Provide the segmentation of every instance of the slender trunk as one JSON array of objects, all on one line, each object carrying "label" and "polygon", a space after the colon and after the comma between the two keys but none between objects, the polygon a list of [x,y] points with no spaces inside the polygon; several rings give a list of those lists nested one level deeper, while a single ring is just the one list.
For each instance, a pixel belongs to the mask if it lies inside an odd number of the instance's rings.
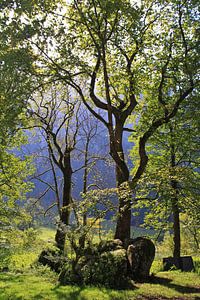
[{"label": "slender trunk", "polygon": [[[88,172],[88,155],[89,143],[89,139],[86,143],[85,153],[84,164],[85,167],[83,177],[83,193],[85,194],[87,191]],[[79,244],[82,249],[83,247],[84,249],[85,245],[86,234],[83,233],[79,240]],[[86,210],[83,214],[83,227],[87,225],[87,215]]]},{"label": "slender trunk", "polygon": [[[88,174],[88,154],[89,142],[87,142],[86,145],[85,153],[84,166],[85,166],[83,178],[83,193],[85,194],[87,192],[87,188]],[[87,223],[87,215],[85,211],[83,214],[83,225],[84,227]]]},{"label": "slender trunk", "polygon": [[70,153],[69,151],[65,153],[64,160],[64,166],[63,175],[64,179],[63,188],[63,195],[61,212],[61,216],[60,221],[61,219],[61,225],[58,227],[55,238],[58,248],[59,248],[64,251],[65,239],[65,230],[64,225],[69,225],[70,215],[70,208],[69,206],[71,202],[71,187],[72,177],[71,158]]},{"label": "slender trunk", "polygon": [[70,175],[69,173],[67,177],[65,172],[65,175],[63,189],[63,198],[61,216],[61,220],[65,225],[69,225],[70,211],[69,204],[70,206],[71,200],[71,173]]},{"label": "slender trunk", "polygon": [[180,229],[180,222],[179,213],[178,200],[176,197],[172,200],[172,204],[173,220],[173,230],[174,234],[173,239],[174,243],[173,256],[175,258],[180,258],[181,253],[181,246]]},{"label": "slender trunk", "polygon": [[[173,192],[172,204],[173,224],[173,234],[174,232],[173,240],[174,244],[173,255],[174,258],[180,258],[181,252],[181,246],[180,227],[179,207],[178,200],[178,185],[176,180],[171,180],[171,185]],[[171,148],[171,165],[173,176],[175,175],[174,173],[174,169],[176,166],[176,162],[175,147],[173,142],[172,141]],[[173,129],[174,128],[170,127],[170,131],[172,139],[173,139]]]}]

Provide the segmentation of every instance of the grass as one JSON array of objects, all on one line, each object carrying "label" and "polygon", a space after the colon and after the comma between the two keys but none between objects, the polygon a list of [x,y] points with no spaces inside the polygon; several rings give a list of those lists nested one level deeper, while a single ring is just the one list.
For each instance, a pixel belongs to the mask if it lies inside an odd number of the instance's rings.
[{"label": "grass", "polygon": [[34,267],[33,263],[36,259],[39,253],[44,246],[46,247],[48,243],[54,241],[55,230],[46,228],[39,228],[39,235],[33,249],[26,250],[19,252],[15,251],[9,258],[9,272],[0,273],[0,300],[29,300],[33,299],[56,300],[88,300],[116,300],[153,299],[182,299],[195,300],[200,299],[200,257],[194,257],[194,261],[196,272],[185,273],[180,271],[162,272],[162,261],[158,259],[155,260],[150,271],[154,274],[150,283],[140,283],[134,284],[131,290],[120,291],[103,288],[83,286],[81,287],[69,285],[67,286],[60,286],[57,280],[57,275],[49,270],[47,267]]},{"label": "grass", "polygon": [[0,300],[15,300],[19,299],[24,300],[38,299],[53,300],[63,300],[61,299],[70,300],[112,300],[110,299],[118,300],[122,299],[126,300],[141,299],[162,299],[162,297],[167,297],[168,299],[176,297],[180,299],[200,299],[200,277],[194,273],[184,273],[177,271],[166,272],[158,273],[151,283],[135,284],[132,290],[120,291],[94,287],[62,286],[59,285],[55,276],[51,272],[47,270],[46,274],[28,273],[24,274],[4,273],[0,273]]},{"label": "grass", "polygon": [[56,229],[44,227],[41,227],[38,229],[39,233],[39,239],[43,240],[41,241],[50,242],[54,242],[55,238],[55,235]]}]

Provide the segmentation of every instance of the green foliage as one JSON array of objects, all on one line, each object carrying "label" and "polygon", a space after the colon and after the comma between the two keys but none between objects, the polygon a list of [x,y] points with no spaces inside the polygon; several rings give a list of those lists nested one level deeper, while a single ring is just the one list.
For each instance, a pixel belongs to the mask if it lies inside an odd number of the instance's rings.
[{"label": "green foliage", "polygon": [[[3,232],[1,236],[0,254],[1,260],[0,265],[0,269],[4,268],[8,268],[8,269],[13,271],[20,270],[22,271],[30,267],[31,264],[36,260],[38,253],[38,246],[40,249],[41,244],[38,238],[38,232],[32,228],[24,231],[20,230],[16,228],[5,232]],[[29,253],[29,255],[26,254]]]},{"label": "green foliage", "polygon": [[[90,111],[107,126],[111,140],[111,154],[120,169],[126,169],[127,178],[129,173],[124,157],[123,148],[119,138],[123,133],[124,123],[132,112],[131,121],[137,131],[131,136],[136,145],[135,149],[133,179],[130,185],[134,188],[143,174],[147,163],[146,152],[147,143],[159,127],[167,123],[176,115],[179,108],[184,110],[183,102],[193,101],[193,97],[197,97],[199,37],[198,30],[198,6],[196,1],[187,1],[183,3],[176,1],[149,2],[145,0],[140,5],[135,2],[118,0],[100,1],[69,1],[65,3],[58,0],[53,3],[47,1],[16,1],[4,2],[1,14],[1,28],[3,45],[1,49],[2,63],[2,74],[7,75],[9,82],[17,82],[16,94],[18,113],[23,109],[22,98],[26,101],[37,94],[38,86],[43,88],[48,84],[54,82],[61,82],[73,89],[72,96],[80,97]],[[154,202],[148,204],[155,208],[155,212],[161,221],[164,215],[169,218],[169,205],[165,200],[159,205]],[[162,190],[164,198],[172,193],[162,181]],[[94,106],[109,114],[104,118],[95,110]],[[181,166],[177,172],[184,176],[195,172],[185,172]],[[171,176],[167,168],[163,181]],[[5,93],[7,89],[2,88],[5,99],[11,97]],[[154,192],[159,184],[154,177]],[[13,64],[16,71],[12,73],[10,68]],[[118,143],[122,149],[115,150]],[[152,214],[147,222],[152,222]],[[114,119],[119,121],[112,125]],[[163,163],[160,152],[159,159]],[[159,174],[156,170],[153,176]],[[121,131],[117,132],[122,124]],[[122,102],[124,107],[119,107]]]},{"label": "green foliage", "polygon": [[0,210],[0,234],[1,238],[4,238],[5,232],[9,231],[13,228],[17,229],[23,223],[29,223],[32,217],[29,213],[23,206],[27,193],[32,190],[33,184],[28,181],[28,177],[33,173],[34,169],[31,157],[20,155],[19,154],[22,145],[26,140],[23,134],[19,132],[10,138],[6,140],[6,146],[0,145]]},{"label": "green foliage", "polygon": [[[113,106],[113,111],[121,115],[123,120],[125,115],[119,109],[120,100],[124,102],[124,112],[131,103],[130,112],[135,109],[132,121],[135,125],[139,122],[140,131],[134,139],[138,143],[143,134],[148,131],[147,140],[156,129],[155,120],[159,120],[161,125],[172,118],[180,104],[187,96],[196,91],[196,84],[198,84],[198,9],[196,1],[188,1],[183,4],[173,1],[162,1],[158,3],[143,1],[141,5],[128,1],[84,1],[68,2],[56,1],[52,4],[48,1],[35,1],[33,6],[28,5],[26,0],[14,5],[4,5],[2,15],[5,26],[3,31],[15,45],[13,52],[28,48],[28,61],[33,62],[26,70],[32,79],[33,83],[40,81],[41,85],[54,81],[64,82],[74,89],[74,93],[78,93],[92,112],[91,100],[99,108],[104,110],[107,103]],[[108,74],[109,84],[105,82]],[[138,151],[137,160],[141,156]],[[93,93],[96,97],[91,97]],[[155,125],[151,129],[151,124]]]},{"label": "green foliage", "polygon": [[[31,164],[31,159],[28,157],[21,158],[16,156],[13,152],[14,150],[14,144],[11,149],[7,148],[7,149],[1,147],[0,155],[1,161],[1,169],[2,171],[0,175],[0,200],[2,203],[8,200],[13,203],[17,200],[24,200],[26,193],[30,191],[33,185],[25,180],[33,171],[33,168]],[[16,139],[18,138],[16,135]]]},{"label": "green foliage", "polygon": [[[12,253],[9,258],[9,260],[6,266],[7,268],[8,266],[9,271],[16,272],[25,272],[25,271],[30,269],[30,265],[31,265],[36,261],[37,257],[36,253],[34,252],[29,252],[28,256],[26,251],[23,253],[18,253],[16,254]],[[5,267],[5,262],[4,265]]]},{"label": "green foliage", "polygon": [[163,241],[161,242],[157,245],[157,249],[158,257],[162,258],[165,257],[172,256],[173,250],[173,235],[168,232],[166,232],[164,236]]},{"label": "green foliage", "polygon": [[[196,245],[196,241],[195,241],[193,236],[191,235],[190,231],[185,231],[181,223],[181,255],[190,255],[195,256],[199,254],[200,253],[199,249],[197,249]],[[157,243],[157,257],[160,258],[171,256],[172,256],[174,244],[173,243],[173,234],[171,234],[168,232],[166,232],[164,236],[163,241]]]},{"label": "green foliage", "polygon": [[[164,149],[153,140],[149,140],[154,133],[156,138],[162,137],[161,144],[169,139],[168,126],[163,126],[159,132],[155,132],[158,127],[168,122],[177,112],[178,107],[184,111],[183,100],[194,105],[194,96],[197,100],[199,40],[198,42],[198,13],[196,1],[187,1],[183,3],[176,1],[167,1],[155,2],[143,1],[141,5],[135,5],[128,1],[79,1],[62,3],[64,1],[34,1],[3,1],[3,8],[0,14],[1,46],[0,51],[2,86],[0,87],[2,112],[0,118],[5,132],[5,136],[15,132],[16,127],[22,123],[24,117],[22,113],[28,99],[33,96],[38,86],[43,86],[48,83],[61,81],[73,88],[74,96],[78,94],[93,113],[102,120],[101,115],[92,109],[91,100],[99,109],[108,110],[109,124],[104,120],[108,128],[112,127],[113,113],[121,119],[125,120],[135,107],[131,122],[135,125],[136,133],[132,137],[136,144],[134,156],[135,169],[132,174],[134,179],[134,188],[144,171],[146,155],[145,148],[147,141],[153,144],[153,152],[148,148],[151,163],[146,174],[141,180],[138,187],[139,206],[143,205],[141,198],[145,198],[144,206],[152,210],[146,218],[146,223],[159,229],[169,219],[171,211],[171,198],[174,192],[169,185],[169,181],[176,180],[184,191],[179,200],[181,209],[191,215],[196,207],[195,214],[198,219],[198,205],[192,206],[196,195],[198,175],[192,162],[186,168],[183,163],[172,170],[167,163],[170,151]],[[3,139],[1,134],[1,144],[5,146],[0,153],[3,161],[0,178],[2,190],[0,215],[4,226],[19,224],[17,200],[22,200],[29,187],[23,182],[28,175],[21,171],[27,167],[27,162],[22,161],[8,151],[8,147],[14,146],[14,143]],[[78,257],[77,244],[79,239],[89,233],[90,226],[81,225],[80,218],[85,213],[83,209],[78,212],[77,223],[73,230],[68,230],[68,239],[76,256]],[[186,120],[191,119],[191,108],[188,116],[183,113],[178,121],[179,130],[170,142],[187,140],[188,134],[182,140],[181,135],[186,128],[179,122],[182,116]],[[188,150],[189,143],[184,143],[184,150],[177,154],[178,161],[185,150],[190,154]],[[114,153],[123,165],[123,151]],[[150,190],[160,197],[146,199]],[[89,208],[90,213],[96,212],[96,206],[90,198],[92,204]],[[110,135],[114,135],[116,129],[113,125]],[[125,107],[119,108],[122,99]],[[26,238],[31,240],[32,233]],[[192,131],[195,126],[189,126]],[[144,142],[143,149],[140,141]],[[98,213],[94,218],[99,218]]]},{"label": "green foliage", "polygon": [[92,260],[84,266],[82,270],[83,282],[86,284],[95,284],[113,288],[121,288],[126,286],[128,282],[127,281],[126,273],[127,269],[127,264],[126,251],[122,249],[118,250],[105,252],[98,257],[93,260]]},{"label": "green foliage", "polygon": [[[114,233],[111,232],[107,234],[103,224],[101,227],[101,223],[105,223],[104,218],[108,211],[116,210],[113,204],[113,201],[108,198],[111,197],[117,193],[117,189],[112,189],[96,190],[92,190],[82,195],[82,201],[73,201],[70,206],[70,210],[74,213],[74,220],[72,225],[66,226],[65,224],[61,223],[58,224],[59,228],[63,231],[66,236],[65,252],[70,253],[72,257],[81,255],[79,252],[82,247],[84,250],[84,245],[88,244],[92,244],[98,241],[103,237],[104,240]],[[87,219],[84,222],[84,217]]]},{"label": "green foliage", "polygon": [[75,284],[98,285],[107,287],[120,288],[126,287],[128,285],[129,281],[127,277],[127,266],[126,249],[120,249],[113,251],[106,251],[101,253],[95,246],[91,246],[85,250],[85,254],[80,257],[78,261],[72,260],[66,263],[65,264],[61,272],[59,279],[61,283],[65,285],[74,283]]},{"label": "green foliage", "polygon": [[[134,284],[133,289],[124,291],[119,291],[108,289],[101,287],[100,288],[89,286],[83,286],[79,287],[75,285],[59,286],[57,279],[58,276],[47,267],[39,266],[33,263],[36,257],[46,245],[49,238],[53,238],[55,231],[48,228],[40,228],[38,237],[32,245],[33,249],[24,249],[24,253],[16,254],[17,249],[15,246],[15,253],[13,253],[13,262],[16,267],[13,271],[17,273],[0,273],[0,299],[4,300],[20,298],[30,300],[39,297],[42,299],[56,300],[65,299],[73,300],[82,299],[106,300],[117,299],[136,299],[139,297],[153,297],[157,296],[176,297],[186,297],[189,295],[191,299],[198,295],[194,288],[199,287],[200,283],[199,274],[173,271],[169,272],[160,272],[162,263],[158,260],[155,260],[150,271],[156,275],[155,280],[159,277],[160,281],[154,283]],[[199,272],[199,258],[194,256],[194,261],[196,268],[196,272]],[[32,267],[28,267],[31,263]],[[104,269],[102,274],[105,274]]]}]

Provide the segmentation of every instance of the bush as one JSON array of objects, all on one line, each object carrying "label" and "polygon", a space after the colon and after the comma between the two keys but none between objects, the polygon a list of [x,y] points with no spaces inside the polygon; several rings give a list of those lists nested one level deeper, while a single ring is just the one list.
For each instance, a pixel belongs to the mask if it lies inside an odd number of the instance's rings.
[{"label": "bush", "polygon": [[52,270],[58,273],[60,272],[63,266],[68,260],[58,248],[54,247],[54,249],[47,249],[42,251],[39,256],[38,261],[38,262],[44,266],[47,266],[51,268],[51,270]]},{"label": "bush", "polygon": [[[32,263],[36,260],[37,256],[38,239],[37,238],[38,232],[34,229],[31,228],[23,231],[15,228],[8,231],[4,232],[2,240],[5,242],[0,244],[0,269],[4,270],[5,269],[13,271],[18,271],[22,272],[25,269],[29,268]],[[28,249],[28,254],[27,252]]]},{"label": "bush", "polygon": [[9,259],[9,263],[8,266],[9,270],[13,271],[22,272],[29,268],[35,262],[37,258],[37,254],[33,252],[26,252],[22,253],[12,254]]},{"label": "bush", "polygon": [[66,263],[60,275],[59,279],[62,284],[86,284],[103,285],[107,287],[114,288],[121,288],[127,286],[127,264],[126,249],[114,250],[116,251],[105,252],[101,254],[100,253],[87,258],[82,256],[77,263],[73,261]]},{"label": "bush", "polygon": [[113,251],[105,252],[94,258],[90,260],[85,264],[81,270],[83,279],[83,283],[88,284],[94,284],[103,285],[107,287],[114,288],[120,288],[124,287],[127,283],[127,264],[126,249],[120,249]]}]

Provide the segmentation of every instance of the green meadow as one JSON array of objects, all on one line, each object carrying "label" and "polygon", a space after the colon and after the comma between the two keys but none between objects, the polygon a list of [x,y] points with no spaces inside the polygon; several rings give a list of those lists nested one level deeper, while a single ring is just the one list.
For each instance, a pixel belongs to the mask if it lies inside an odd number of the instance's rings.
[{"label": "green meadow", "polygon": [[[37,237],[33,242],[32,247],[27,248],[18,245],[13,252],[8,254],[2,258],[1,264],[1,268],[9,267],[0,273],[0,300],[16,300],[14,299],[29,300],[33,299],[58,300],[62,299],[71,300],[109,300],[113,299],[118,300],[125,299],[129,300],[138,299],[191,299],[200,299],[200,258],[194,256],[195,272],[183,272],[176,270],[165,272],[162,271],[162,262],[160,258],[156,257],[151,269],[152,276],[149,282],[143,283],[138,283],[132,282],[132,286],[127,290],[117,290],[107,289],[103,287],[85,286],[75,286],[69,285],[65,286],[61,286],[58,281],[58,275],[50,270],[48,267],[40,266],[35,263],[41,250],[53,242],[55,233],[53,229],[45,228],[39,228]],[[97,239],[96,235],[93,239]]]}]

